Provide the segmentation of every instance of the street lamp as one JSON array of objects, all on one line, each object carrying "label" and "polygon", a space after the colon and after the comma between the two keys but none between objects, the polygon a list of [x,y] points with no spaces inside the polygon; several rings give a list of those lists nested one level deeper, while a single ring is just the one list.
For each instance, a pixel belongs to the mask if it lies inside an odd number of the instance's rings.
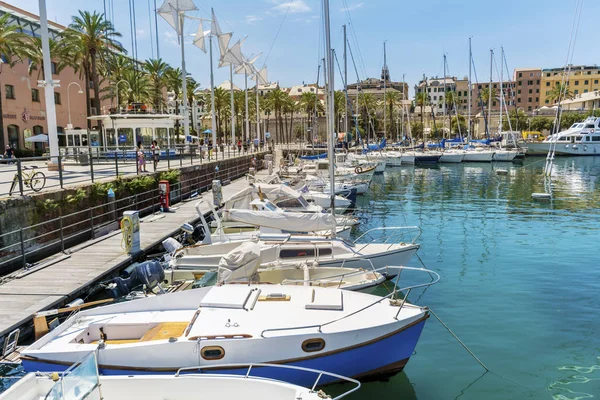
[{"label": "street lamp", "polygon": [[123,79],[122,79],[115,84],[116,90],[116,94],[117,110],[119,111],[120,106],[119,99],[119,87],[118,89],[119,84],[123,82],[127,83],[128,86],[127,93],[130,93],[132,90],[130,85],[129,82]]},{"label": "street lamp", "polygon": [[79,94],[83,94],[83,92],[81,86],[76,82],[72,82],[68,84],[67,88],[67,92],[68,112],[68,125],[69,129],[72,129],[71,113],[70,104],[70,95],[69,90],[71,86],[72,85],[76,85],[79,89],[77,93]]}]

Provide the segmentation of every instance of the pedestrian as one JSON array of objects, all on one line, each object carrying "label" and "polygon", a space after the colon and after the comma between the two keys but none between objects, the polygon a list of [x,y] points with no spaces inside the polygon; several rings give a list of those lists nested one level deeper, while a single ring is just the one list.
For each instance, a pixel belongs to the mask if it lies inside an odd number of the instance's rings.
[{"label": "pedestrian", "polygon": [[12,145],[6,145],[5,151],[3,155],[3,158],[8,159],[12,159],[14,156],[14,149],[10,146]]},{"label": "pedestrian", "polygon": [[160,149],[158,145],[156,140],[153,140],[152,143],[151,147],[153,160],[154,171],[156,171],[159,160]]},{"label": "pedestrian", "polygon": [[241,139],[238,139],[237,143],[238,151],[238,156],[241,152],[242,144]]},{"label": "pedestrian", "polygon": [[138,173],[143,172],[147,172],[146,167],[146,163],[143,150],[142,142],[140,141],[138,142],[137,155],[137,163]]},{"label": "pedestrian", "polygon": [[208,152],[209,160],[211,159],[213,146],[212,140],[209,140],[208,145]]}]

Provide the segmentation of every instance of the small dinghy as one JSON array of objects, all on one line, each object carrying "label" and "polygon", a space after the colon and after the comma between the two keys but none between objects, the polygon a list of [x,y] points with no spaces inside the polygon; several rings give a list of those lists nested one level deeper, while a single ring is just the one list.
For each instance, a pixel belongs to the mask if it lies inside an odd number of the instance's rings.
[{"label": "small dinghy", "polygon": [[[352,388],[334,399],[339,399],[359,389],[361,384],[356,380],[322,371],[293,367],[263,364],[239,365],[241,373],[237,375],[231,375],[204,373],[197,373],[202,367],[182,369],[171,375],[100,376],[94,351],[63,373],[30,373],[0,395],[0,400],[65,400],[88,399],[121,400],[137,399],[154,400],[186,400],[197,398],[197,393],[202,393],[202,399],[213,400],[238,400],[243,392],[243,398],[249,400],[318,400],[330,397],[322,390],[315,389],[321,377],[326,376],[340,381],[354,384]],[[313,374],[314,385],[304,387],[278,380],[269,380],[260,377],[261,371],[267,368],[288,373]],[[222,367],[231,368],[236,366],[227,365]]]},{"label": "small dinghy", "polygon": [[[155,296],[78,312],[20,353],[25,372],[46,372],[63,371],[91,352],[97,351],[99,372],[108,375],[122,375],[176,373],[180,368],[202,368],[201,372],[225,374],[241,373],[240,367],[219,367],[224,364],[270,363],[325,370],[338,375],[354,377],[369,377],[395,374],[402,370],[413,353],[429,313],[427,309],[400,299],[392,299],[396,292],[384,297],[330,288],[304,286],[256,285],[222,285]],[[314,376],[301,372],[291,373],[274,368],[263,368],[259,376],[308,386],[314,383]],[[323,384],[335,382],[337,378],[324,375],[318,383]],[[411,287],[430,286],[438,280]]]}]

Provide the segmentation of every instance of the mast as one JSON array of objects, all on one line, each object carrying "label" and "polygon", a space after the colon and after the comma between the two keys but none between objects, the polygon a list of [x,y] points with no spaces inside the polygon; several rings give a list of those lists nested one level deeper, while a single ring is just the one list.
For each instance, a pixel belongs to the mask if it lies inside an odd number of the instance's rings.
[{"label": "mast", "polygon": [[447,112],[446,109],[447,106],[446,101],[446,56],[444,53],[443,58],[443,75],[444,73],[443,82],[444,95],[443,100],[443,137],[445,137],[445,125]]},{"label": "mast", "polygon": [[493,49],[490,49],[490,76],[489,89],[488,110],[488,116],[487,133],[487,137],[490,138],[491,121],[492,101],[492,85],[493,75],[492,77],[493,71],[493,53],[494,55]]},{"label": "mast", "polygon": [[156,0],[154,0],[154,6],[155,30],[156,41],[157,59],[160,59],[159,42],[158,23],[157,24],[158,18],[157,20],[158,15],[157,11]]},{"label": "mast", "polygon": [[[404,101],[406,100],[405,97],[404,82],[405,84],[405,75],[403,72],[402,79],[402,88],[403,86],[402,95],[402,113],[401,132],[403,140],[404,138],[404,131],[405,125],[404,127],[405,121],[404,122],[405,117],[405,111]],[[397,138],[398,142],[400,142],[399,138]]]},{"label": "mast", "polygon": [[387,74],[386,53],[386,43],[384,40],[383,47],[384,51],[384,55],[383,78],[384,102],[383,106],[383,109],[384,131],[384,138],[386,134],[386,110],[387,106],[386,101],[386,86]]},{"label": "mast", "polygon": [[[326,134],[327,136],[328,128],[328,121],[327,117],[328,111],[329,102],[328,89],[328,77],[327,73],[328,69],[326,65],[326,58],[325,56],[322,60],[323,66],[323,71],[324,83],[325,93],[324,100],[325,104],[326,124]],[[328,139],[327,137],[326,135],[326,139]]]},{"label": "mast", "polygon": [[320,70],[321,66],[319,62],[319,64],[317,73],[316,86],[316,98],[314,106],[313,119],[313,126],[312,137],[310,140],[314,149],[314,139],[319,137],[318,136],[318,108],[319,98],[318,96],[319,86]]},{"label": "mast", "polygon": [[[216,120],[215,107],[214,84],[213,61],[212,41],[213,35],[212,34],[209,36],[210,70],[211,97],[211,112],[212,116],[211,120],[212,138],[212,144],[214,150],[216,147]],[[185,89],[185,83],[184,86]]]},{"label": "mast", "polygon": [[[503,61],[501,61],[500,80],[500,106],[499,127],[499,132],[502,132],[503,110],[503,101],[504,97],[503,88],[503,74],[504,68]],[[502,45],[501,47],[501,60],[503,60],[504,55],[504,51]]]},{"label": "mast", "polygon": [[467,134],[467,142],[470,142],[471,138],[471,81],[472,63],[471,65],[472,58],[471,39],[469,36],[469,63],[468,86],[468,118],[467,125],[468,123]]},{"label": "mast", "polygon": [[258,146],[260,146],[260,125],[259,104],[259,95],[258,88],[260,77],[259,71],[258,73],[257,71],[257,76],[255,89],[256,95],[256,137],[258,140]]},{"label": "mast", "polygon": [[230,63],[230,98],[231,128],[231,143],[229,143],[233,146],[235,142],[235,123],[234,100],[233,77],[233,63]]},{"label": "mast", "polygon": [[[179,8],[178,11],[179,25],[181,30],[180,37],[181,49],[181,53],[182,61],[181,59],[182,71],[182,103],[183,107],[184,127],[184,135],[187,139],[190,130],[189,121],[188,109],[187,102],[187,75],[185,62],[184,39],[184,16],[183,12],[179,12]],[[211,78],[212,76],[212,46],[211,48]]]},{"label": "mast", "polygon": [[[246,141],[250,136],[249,114],[248,99],[248,70],[246,65],[244,68],[245,90],[245,130],[244,141]],[[244,147],[246,144],[246,142],[244,142]]]},{"label": "mast", "polygon": [[[334,72],[332,60],[332,53],[330,31],[329,0],[323,0],[325,24],[325,35],[326,67],[328,74],[327,86],[328,98],[327,106],[328,110],[327,137],[327,141],[329,161],[330,189],[330,208],[333,216],[335,213],[335,202],[334,155],[334,145],[333,141],[334,129]],[[332,229],[332,236],[335,237],[335,229]]]},{"label": "mast", "polygon": [[344,85],[345,107],[344,130],[347,136],[348,130],[348,101],[349,103],[347,86],[348,85],[347,76],[347,44],[346,29],[346,25],[343,25],[344,45]]}]

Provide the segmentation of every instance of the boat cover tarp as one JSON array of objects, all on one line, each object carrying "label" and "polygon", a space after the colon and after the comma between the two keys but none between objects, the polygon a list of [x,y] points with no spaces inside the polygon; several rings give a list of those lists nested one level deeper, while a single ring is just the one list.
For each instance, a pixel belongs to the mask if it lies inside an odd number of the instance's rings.
[{"label": "boat cover tarp", "polygon": [[327,158],[327,153],[320,153],[322,154],[314,155],[300,156],[299,158],[303,160],[312,160],[323,159]]},{"label": "boat cover tarp", "polygon": [[[251,209],[250,204],[252,201],[260,198],[259,193],[259,188],[264,195],[270,200],[275,203],[280,200],[290,198],[298,199],[302,197],[301,193],[284,184],[265,184],[261,183],[254,186],[248,187],[235,194],[225,202],[224,209],[230,210],[233,209]],[[303,197],[301,203],[306,203],[306,201]]]},{"label": "boat cover tarp", "polygon": [[260,245],[254,242],[245,242],[222,257],[219,262],[218,275],[218,282],[222,283],[242,280],[245,281],[251,279],[258,269],[260,265]]},{"label": "boat cover tarp", "polygon": [[257,226],[283,230],[289,232],[313,232],[333,229],[336,225],[336,221],[335,217],[328,213],[309,213],[287,212],[259,211],[233,209],[226,211],[226,219]]},{"label": "boat cover tarp", "polygon": [[488,145],[492,142],[488,139],[482,139],[480,140],[472,140],[469,142],[474,143],[478,143]]},{"label": "boat cover tarp", "polygon": [[382,150],[385,148],[387,141],[386,143],[386,138],[384,137],[379,144],[369,144],[365,150],[362,152],[377,151]]}]

